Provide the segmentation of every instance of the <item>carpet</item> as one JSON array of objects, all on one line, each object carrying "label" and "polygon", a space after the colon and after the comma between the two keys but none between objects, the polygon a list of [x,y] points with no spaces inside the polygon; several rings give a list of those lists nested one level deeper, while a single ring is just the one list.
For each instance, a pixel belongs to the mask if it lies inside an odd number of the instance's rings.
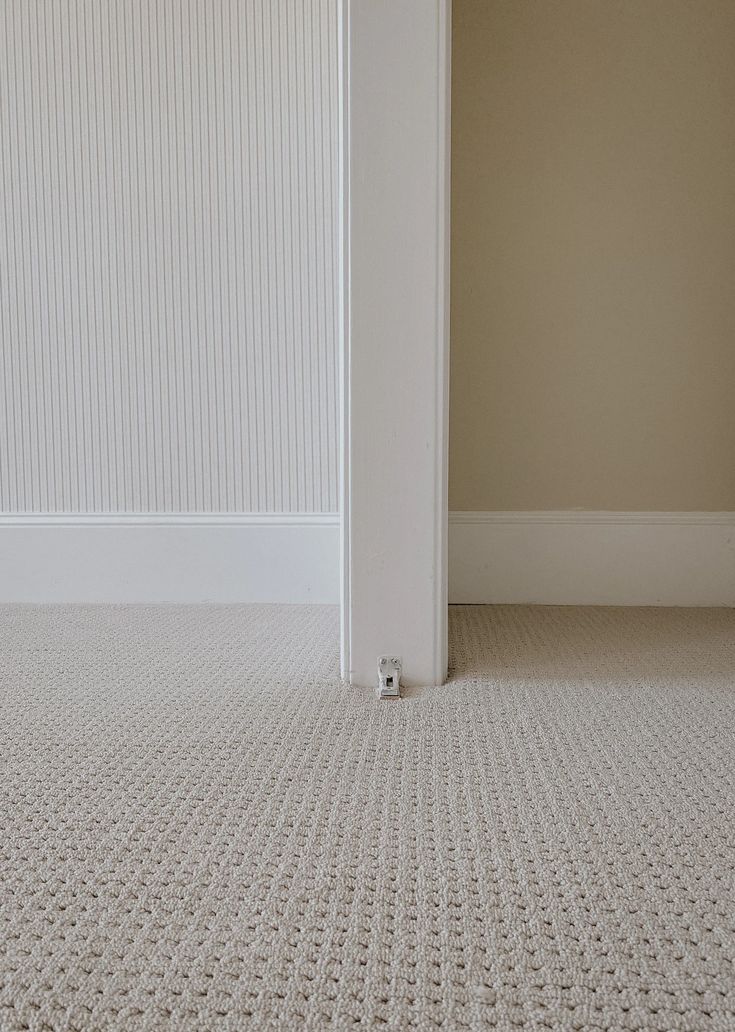
[{"label": "carpet", "polygon": [[232,606],[0,606],[0,1027],[4,1032],[121,1030],[478,1029],[730,1032],[735,1028],[735,922],[733,804],[735,697],[735,611],[454,606],[450,611],[452,672],[449,683],[389,703],[338,682],[338,614],[330,607]]}]

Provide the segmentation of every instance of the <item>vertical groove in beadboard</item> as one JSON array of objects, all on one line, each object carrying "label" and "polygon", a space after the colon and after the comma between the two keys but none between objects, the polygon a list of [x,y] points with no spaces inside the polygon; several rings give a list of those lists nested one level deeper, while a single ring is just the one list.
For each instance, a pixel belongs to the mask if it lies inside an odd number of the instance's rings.
[{"label": "vertical groove in beadboard", "polygon": [[0,0],[0,512],[337,511],[338,237],[337,0]]}]

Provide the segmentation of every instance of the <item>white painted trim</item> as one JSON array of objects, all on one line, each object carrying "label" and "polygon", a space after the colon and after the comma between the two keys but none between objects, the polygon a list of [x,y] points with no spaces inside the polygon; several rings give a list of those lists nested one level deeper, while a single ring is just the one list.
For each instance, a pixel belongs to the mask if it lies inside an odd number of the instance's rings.
[{"label": "white painted trim", "polygon": [[696,606],[701,605],[735,606],[735,512],[603,512],[557,511],[549,512],[452,512],[449,519],[450,581],[450,603],[530,603],[547,604]]},{"label": "white painted trim", "polygon": [[348,0],[340,0],[338,11],[339,46],[338,51],[340,145],[338,149],[338,178],[340,198],[340,217],[339,254],[341,273],[339,280],[340,337],[339,360],[340,407],[339,418],[340,433],[339,448],[340,549],[340,672],[343,679],[349,681],[351,665],[350,546],[350,461],[351,449],[350,426],[350,268],[349,199],[350,175],[349,155],[350,145],[349,102],[349,11]]},{"label": "white painted trim", "polygon": [[579,525],[598,524],[608,524],[629,525],[633,524],[700,525],[704,524],[725,525],[735,525],[735,512],[688,512],[600,511],[562,510],[557,511],[452,511],[449,516],[450,525],[485,524],[573,524]]},{"label": "white painted trim", "polygon": [[208,513],[180,514],[0,514],[0,603],[29,603],[74,602],[99,603],[202,602],[337,603],[339,599],[339,517],[333,514],[232,514]]},{"label": "white painted trim", "polygon": [[439,10],[437,58],[439,82],[437,92],[438,169],[436,223],[437,242],[436,253],[436,357],[434,441],[435,467],[434,536],[436,550],[435,569],[438,582],[435,601],[434,664],[436,683],[446,680],[448,665],[448,509],[450,346],[451,160],[451,0],[447,1]]},{"label": "white painted trim", "polygon": [[72,526],[198,526],[218,527],[225,526],[291,526],[306,527],[339,525],[339,515],[328,513],[114,513],[87,514],[65,513],[0,513],[0,529],[7,527]]},{"label": "white painted trim", "polygon": [[449,0],[344,0],[342,12],[343,50],[344,349],[343,358],[343,574],[342,674],[354,684],[375,686],[379,654],[401,655],[405,684],[441,683],[446,675],[446,572],[448,391],[449,149]]}]

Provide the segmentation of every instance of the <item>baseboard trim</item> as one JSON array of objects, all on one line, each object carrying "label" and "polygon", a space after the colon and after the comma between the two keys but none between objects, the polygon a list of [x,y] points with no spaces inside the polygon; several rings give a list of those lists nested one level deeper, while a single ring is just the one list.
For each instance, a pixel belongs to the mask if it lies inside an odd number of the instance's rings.
[{"label": "baseboard trim", "polygon": [[[90,514],[0,514],[0,603],[87,602],[294,602],[338,603],[339,597],[339,518],[336,514],[122,513]],[[449,519],[449,599],[456,603],[514,603],[610,605],[735,605],[735,512],[493,512],[451,512]]]},{"label": "baseboard trim", "polygon": [[674,606],[735,605],[735,512],[588,512],[576,511],[506,512],[452,512],[449,519],[449,589],[450,603],[514,603],[608,605],[653,605]]},{"label": "baseboard trim", "polygon": [[0,514],[0,603],[47,603],[66,602],[105,603],[202,602],[337,603],[339,599],[339,517],[334,514],[121,513],[91,514]]}]

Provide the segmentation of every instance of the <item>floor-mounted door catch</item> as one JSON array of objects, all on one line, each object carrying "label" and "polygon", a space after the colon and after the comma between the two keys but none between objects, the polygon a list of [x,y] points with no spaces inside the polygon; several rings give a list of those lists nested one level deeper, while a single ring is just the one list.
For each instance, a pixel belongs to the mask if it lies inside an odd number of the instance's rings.
[{"label": "floor-mounted door catch", "polygon": [[400,698],[400,681],[402,666],[401,657],[381,656],[378,660],[378,698]]}]

